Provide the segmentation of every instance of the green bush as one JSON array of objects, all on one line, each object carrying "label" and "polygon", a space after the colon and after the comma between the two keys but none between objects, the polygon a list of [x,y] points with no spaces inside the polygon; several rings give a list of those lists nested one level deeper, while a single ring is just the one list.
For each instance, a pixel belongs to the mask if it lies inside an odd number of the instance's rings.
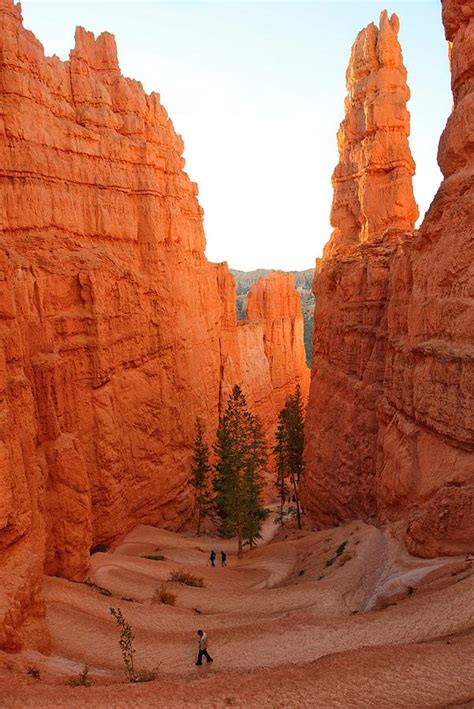
[{"label": "green bush", "polygon": [[142,555],[142,557],[141,558],[158,561],[162,561],[166,560],[166,557],[161,555]]}]

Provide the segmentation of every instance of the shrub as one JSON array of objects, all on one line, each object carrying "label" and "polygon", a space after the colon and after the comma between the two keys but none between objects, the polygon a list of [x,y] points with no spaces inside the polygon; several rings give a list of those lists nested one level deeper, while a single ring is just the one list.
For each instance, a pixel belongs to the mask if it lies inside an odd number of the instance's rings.
[{"label": "shrub", "polygon": [[133,646],[134,635],[132,627],[125,619],[120,609],[111,607],[110,606],[109,611],[115,619],[119,627],[121,632],[119,641],[119,645],[126,671],[128,682],[132,683],[141,682],[146,682],[154,680],[157,675],[157,668],[150,670],[135,670],[134,663],[135,648]]},{"label": "shrub", "polygon": [[37,667],[33,666],[28,666],[26,669],[26,673],[35,679],[39,680],[41,678],[40,671]]},{"label": "shrub", "polygon": [[166,588],[166,587],[163,583],[162,586],[156,589],[152,599],[152,603],[161,603],[174,606],[175,605],[177,596]]},{"label": "shrub", "polygon": [[181,583],[185,585],[196,587],[204,587],[204,582],[202,577],[193,576],[195,575],[179,570],[177,571],[173,571],[170,573],[169,580],[174,582]]},{"label": "shrub", "polygon": [[343,553],[348,542],[347,540],[340,544],[336,550],[336,557],[339,557]]},{"label": "shrub", "polygon": [[155,680],[157,677],[157,668],[151,670],[143,669],[145,670],[140,670],[136,673],[133,681],[137,683],[142,682],[147,682]]},{"label": "shrub", "polygon": [[151,560],[162,561],[166,560],[166,557],[161,555],[142,555],[141,559],[142,558]]},{"label": "shrub", "polygon": [[89,579],[86,579],[83,583],[90,588],[100,594],[109,597],[113,596],[112,592],[107,589],[96,584]]},{"label": "shrub", "polygon": [[115,619],[117,624],[120,628],[121,633],[120,636],[119,645],[126,671],[128,682],[135,682],[134,658],[135,650],[133,646],[134,634],[131,626],[125,619],[120,609],[112,607],[108,609]]},{"label": "shrub", "polygon": [[84,667],[83,671],[79,673],[77,677],[70,678],[68,681],[68,685],[75,687],[82,686],[89,687],[93,684],[89,677],[89,670],[87,664]]},{"label": "shrub", "polygon": [[409,596],[413,595],[414,591],[414,589],[413,587],[409,585],[407,588],[407,592],[408,596]]}]

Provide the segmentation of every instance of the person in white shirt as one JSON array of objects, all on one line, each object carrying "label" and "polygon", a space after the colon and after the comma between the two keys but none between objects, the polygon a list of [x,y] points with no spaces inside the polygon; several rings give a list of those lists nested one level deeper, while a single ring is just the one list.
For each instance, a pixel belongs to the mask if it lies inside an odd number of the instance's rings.
[{"label": "person in white shirt", "polygon": [[207,635],[204,631],[200,629],[197,633],[199,637],[199,647],[198,654],[196,662],[196,665],[202,665],[202,660],[203,656],[206,657],[207,662],[213,662],[213,658],[208,654],[207,647],[208,639]]}]

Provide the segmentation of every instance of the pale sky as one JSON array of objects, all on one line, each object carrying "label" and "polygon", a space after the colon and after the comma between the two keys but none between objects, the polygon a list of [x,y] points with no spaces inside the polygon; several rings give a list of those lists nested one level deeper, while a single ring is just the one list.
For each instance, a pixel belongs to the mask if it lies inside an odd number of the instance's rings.
[{"label": "pale sky", "polygon": [[384,7],[400,16],[400,36],[412,96],[409,107],[412,117],[411,148],[416,162],[415,195],[423,216],[442,178],[436,163],[437,144],[451,107],[450,79],[439,0],[407,0],[387,3],[383,0],[257,1],[66,0],[23,0],[24,25],[43,43],[46,53],[66,58],[72,47],[75,25],[81,25],[97,34],[106,30],[116,35],[121,73],[142,82],[147,92],[156,90],[185,143],[186,172],[199,184],[200,202],[204,208],[208,258],[212,261],[227,261],[231,267],[246,270],[258,268],[299,269],[312,268],[330,234],[329,213],[332,196],[330,178],[337,161],[336,132],[343,115],[344,79],[350,48],[359,29],[376,20]]}]

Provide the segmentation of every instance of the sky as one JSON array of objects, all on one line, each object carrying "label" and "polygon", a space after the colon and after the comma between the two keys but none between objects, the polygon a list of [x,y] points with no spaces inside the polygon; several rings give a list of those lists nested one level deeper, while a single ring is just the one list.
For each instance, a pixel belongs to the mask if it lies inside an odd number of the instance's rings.
[{"label": "sky", "polygon": [[400,38],[412,96],[408,106],[412,116],[410,146],[418,167],[413,186],[422,217],[442,180],[436,161],[438,140],[451,109],[450,77],[439,0],[364,0],[255,0],[251,1],[215,0],[22,0],[24,23],[44,45],[46,53],[66,58],[74,43],[75,25],[81,25],[97,34],[106,30],[116,35],[121,73],[142,82],[146,92],[157,91],[185,145],[186,172],[199,186],[199,200],[204,209],[208,259],[228,262],[231,267],[246,270],[269,268],[299,270],[313,267],[331,233],[329,218],[332,195],[330,178],[337,161],[336,131],[343,116],[345,72],[352,44],[359,30],[377,18],[384,7],[400,16]]}]

